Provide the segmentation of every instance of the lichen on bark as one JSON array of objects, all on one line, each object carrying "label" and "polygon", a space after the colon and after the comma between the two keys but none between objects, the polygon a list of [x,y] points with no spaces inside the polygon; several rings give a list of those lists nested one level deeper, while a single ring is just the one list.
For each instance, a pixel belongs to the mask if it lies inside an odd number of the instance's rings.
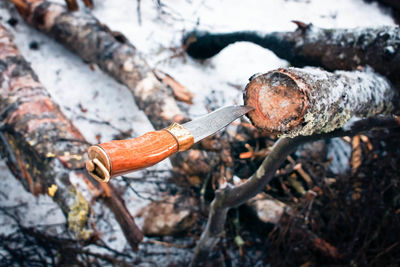
[{"label": "lichen on bark", "polygon": [[[119,82],[127,86],[131,91],[139,108],[142,109],[151,121],[155,128],[162,128],[167,126],[171,121],[184,119],[184,115],[177,104],[171,89],[157,78],[152,69],[143,56],[126,38],[122,33],[112,31],[88,12],[81,11],[69,12],[66,6],[44,0],[33,0],[25,1],[27,8],[19,8],[19,11],[26,21],[39,30],[50,36],[78,55],[86,62],[98,65],[99,68]],[[157,111],[163,116],[156,116]]]},{"label": "lichen on bark", "polygon": [[80,192],[75,192],[76,198],[74,204],[70,207],[70,211],[68,213],[68,219],[67,217],[69,229],[73,232],[78,239],[88,240],[93,234],[93,230],[86,228],[89,212],[89,204]]},{"label": "lichen on bark", "polygon": [[[244,99],[246,104],[254,106],[255,110],[247,113],[255,126],[290,137],[330,132],[345,125],[347,121],[354,117],[364,118],[376,115],[390,115],[395,111],[398,100],[398,93],[385,78],[368,68],[361,71],[337,71],[332,73],[316,68],[307,67],[303,69],[295,68],[279,69],[254,77],[245,88]],[[279,106],[279,108],[270,108],[270,101],[273,106]],[[291,112],[287,112],[288,108]]]},{"label": "lichen on bark", "polygon": [[[35,195],[47,194],[49,187],[56,185],[57,189],[52,197],[72,224],[70,228],[78,238],[89,239],[97,232],[84,227],[90,228],[94,226],[93,222],[89,223],[83,218],[88,218],[93,211],[86,200],[101,197],[105,204],[115,216],[126,236],[128,242],[135,248],[143,237],[122,200],[111,185],[105,188],[91,179],[84,171],[85,155],[89,145],[82,135],[68,118],[61,112],[60,108],[51,98],[26,60],[22,56],[13,42],[11,34],[0,24],[0,104],[1,116],[0,147],[10,169],[28,191]],[[76,178],[82,182],[82,186],[77,184]],[[108,195],[102,195],[102,191],[107,191]],[[79,200],[76,204],[75,199]]]}]

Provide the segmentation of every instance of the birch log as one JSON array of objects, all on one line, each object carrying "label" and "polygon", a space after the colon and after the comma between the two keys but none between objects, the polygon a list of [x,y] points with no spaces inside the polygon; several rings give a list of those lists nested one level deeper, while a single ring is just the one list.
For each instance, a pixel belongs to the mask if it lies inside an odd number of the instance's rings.
[{"label": "birch log", "polygon": [[[101,185],[84,174],[84,155],[89,145],[81,134],[60,110],[59,106],[53,102],[45,88],[41,85],[30,65],[22,56],[13,42],[12,37],[0,24],[0,104],[2,129],[0,133],[2,149],[10,169],[20,180],[26,189],[35,195],[48,193],[61,208],[68,219],[69,228],[73,231],[78,239],[89,240],[97,237],[95,228],[88,220],[93,211],[90,207],[91,198],[101,197],[105,204],[114,214],[130,245],[135,248],[142,238],[142,234],[135,224],[124,203],[112,185]],[[84,181],[87,187],[80,186],[78,181]]]},{"label": "birch log", "polygon": [[20,13],[26,21],[37,29],[52,37],[65,46],[80,56],[85,62],[96,64],[105,72],[121,83],[126,85],[132,92],[137,104],[146,114],[156,129],[166,127],[172,121],[178,121],[183,119],[184,117],[175,100],[172,91],[158,79],[151,68],[141,54],[121,33],[113,32],[89,13],[82,11],[69,12],[66,6],[61,5],[43,0],[23,0],[21,5],[21,1],[9,0],[14,2]]},{"label": "birch log", "polygon": [[[117,80],[128,86],[135,98],[137,104],[144,111],[155,128],[160,129],[166,127],[172,121],[179,121],[186,117],[178,107],[170,90],[158,80],[165,80],[166,75],[158,71],[153,71],[133,45],[120,34],[117,35],[91,15],[80,11],[69,13],[65,7],[57,4],[42,0],[9,0],[15,4],[21,14],[29,24],[52,37],[76,53],[87,62],[96,63],[107,73]],[[175,169],[186,176],[199,175],[203,176],[208,175],[213,166],[221,166],[221,160],[225,164],[223,159],[219,156],[218,151],[206,152],[200,157],[194,156],[193,151],[185,151],[171,157],[171,161]],[[190,96],[186,101],[191,102]]]},{"label": "birch log", "polygon": [[249,112],[248,116],[256,127],[278,133],[283,133],[291,137],[299,135],[310,135],[318,133],[330,132],[345,125],[347,121],[354,117],[364,118],[376,115],[389,115],[395,112],[399,101],[397,92],[385,78],[369,69],[362,71],[337,71],[333,73],[310,67],[302,69],[297,68],[279,69],[254,77],[246,87],[244,95],[245,104],[255,107],[254,111]]},{"label": "birch log", "polygon": [[387,77],[398,87],[400,87],[400,28],[393,26],[383,26],[375,28],[333,29],[322,29],[312,25],[296,22],[298,29],[293,32],[282,32],[262,33],[249,31],[226,33],[223,34],[203,32],[191,32],[184,39],[184,45],[188,54],[195,58],[203,59],[211,57],[215,55],[228,45],[240,41],[245,41],[252,42],[265,48],[269,49],[279,57],[287,60],[293,65],[299,67],[307,65],[312,66],[319,66],[331,71],[339,69],[348,70],[353,70],[360,66],[369,65],[377,72]]}]

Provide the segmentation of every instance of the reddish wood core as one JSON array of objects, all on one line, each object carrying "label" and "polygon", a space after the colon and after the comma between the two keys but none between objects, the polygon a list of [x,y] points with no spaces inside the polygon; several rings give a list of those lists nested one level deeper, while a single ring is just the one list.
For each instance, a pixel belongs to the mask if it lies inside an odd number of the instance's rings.
[{"label": "reddish wood core", "polygon": [[278,70],[261,75],[255,78],[247,85],[246,90],[245,101],[246,105],[254,107],[255,109],[247,114],[248,116],[256,127],[274,132],[283,132],[292,129],[300,123],[303,117],[307,102],[306,96],[303,90],[299,87],[294,78],[287,73],[283,73]]}]

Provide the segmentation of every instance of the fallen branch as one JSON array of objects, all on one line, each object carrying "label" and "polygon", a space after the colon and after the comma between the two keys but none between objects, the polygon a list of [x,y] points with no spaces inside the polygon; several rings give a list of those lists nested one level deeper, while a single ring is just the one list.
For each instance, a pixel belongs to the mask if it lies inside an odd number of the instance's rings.
[{"label": "fallen branch", "polygon": [[7,217],[13,222],[12,224],[15,231],[0,234],[0,247],[2,251],[0,262],[1,266],[11,266],[16,263],[20,265],[38,266],[71,265],[85,266],[86,265],[95,265],[97,266],[109,264],[113,266],[133,266],[123,259],[132,258],[127,254],[123,254],[113,250],[103,244],[93,244],[98,249],[103,249],[108,250],[107,254],[96,253],[84,247],[84,244],[80,244],[73,239],[52,235],[33,227],[27,227],[23,225],[23,219],[8,210],[9,208],[0,207],[0,213],[3,217]]},{"label": "fallen branch", "polygon": [[296,68],[274,70],[253,78],[246,87],[244,97],[245,104],[256,108],[247,114],[256,127],[273,132],[284,133],[291,137],[299,135],[311,135],[317,133],[330,132],[345,125],[348,120],[354,117],[364,118],[376,115],[391,115],[398,109],[398,95],[385,78],[369,70],[348,72],[344,71],[337,71],[332,73],[315,68],[300,69]]},{"label": "fallen branch", "polygon": [[[292,225],[292,220],[304,222],[304,220],[299,213],[295,212],[291,207],[265,193],[260,193],[245,203],[250,206],[255,212],[259,220],[265,223],[271,223],[275,225],[275,227],[269,235],[280,230],[279,232],[285,233],[288,231],[281,226],[287,224]],[[318,236],[307,228],[307,224],[301,224],[301,227],[297,227],[293,230],[297,235],[296,239],[304,241],[308,246],[329,258],[335,260],[339,259],[343,256],[338,252],[337,248]],[[317,195],[316,191],[310,190],[307,192],[312,202]],[[288,160],[290,161],[291,156],[288,156]]]},{"label": "fallen branch", "polygon": [[202,266],[207,262],[208,256],[220,239],[223,232],[227,214],[230,208],[236,207],[244,203],[261,191],[270,181],[278,168],[290,153],[294,151],[296,147],[304,143],[324,138],[330,138],[340,136],[351,136],[356,134],[363,130],[383,127],[386,128],[400,127],[400,118],[395,116],[389,117],[381,117],[379,116],[357,121],[350,125],[345,129],[339,129],[329,133],[317,134],[310,136],[298,136],[294,138],[285,137],[278,140],[273,147],[271,152],[266,158],[255,173],[244,183],[234,188],[227,184],[224,188],[218,189],[210,208],[207,225],[198,242],[192,259],[191,266]]},{"label": "fallen branch", "polygon": [[[53,102],[45,88],[41,85],[36,75],[28,63],[19,52],[12,40],[12,36],[0,24],[0,106],[2,125],[0,134],[2,147],[11,171],[18,177],[25,188],[35,195],[48,194],[53,197],[68,218],[69,228],[74,232],[78,239],[90,240],[96,237],[96,229],[88,221],[90,214],[94,212],[89,208],[91,199],[87,198],[88,193],[91,198],[101,197],[105,204],[114,214],[130,245],[135,249],[143,236],[135,224],[123,201],[112,185],[99,184],[84,173],[84,154],[88,148],[88,144],[82,135],[60,110],[59,106]],[[82,186],[78,181],[84,181],[87,186]]]},{"label": "fallen branch", "polygon": [[191,32],[186,35],[184,39],[184,46],[188,54],[194,58],[203,59],[211,57],[215,55],[228,45],[240,41],[246,41],[254,43],[271,50],[279,57],[287,60],[293,65],[299,67],[307,65],[312,66],[319,66],[331,71],[339,69],[348,70],[353,70],[360,66],[364,66],[369,65],[377,72],[385,76],[394,84],[400,88],[400,52],[400,27],[384,26],[373,28],[339,29],[322,29],[312,25],[295,21],[299,28],[293,32],[282,32],[262,33],[249,31],[226,33],[223,34],[203,32]]},{"label": "fallen branch", "polygon": [[24,5],[19,4],[20,0],[9,0],[14,3],[20,13],[26,21],[37,29],[47,34],[77,54],[84,60],[89,63],[96,64],[105,72],[129,88],[133,95],[139,108],[143,110],[155,128],[162,128],[172,121],[180,121],[184,119],[184,115],[178,106],[170,89],[157,78],[153,71],[139,51],[119,32],[113,32],[89,13],[78,11],[69,13],[67,7],[44,0],[23,0]]},{"label": "fallen branch", "polygon": [[[70,13],[64,6],[42,0],[9,0],[14,3],[25,20],[39,30],[47,34],[77,54],[87,62],[98,64],[102,70],[127,86],[131,91],[138,105],[145,113],[155,128],[160,129],[166,127],[172,121],[181,121],[186,117],[178,107],[172,92],[167,86],[171,87],[177,97],[186,102],[190,103],[193,96],[185,90],[169,76],[159,71],[151,69],[142,56],[136,49],[122,34],[113,32],[91,15],[79,11]],[[176,171],[189,170],[192,174],[194,169],[200,171],[197,175],[208,175],[208,172],[201,171],[197,166],[209,166],[205,168],[210,170],[212,166],[219,166],[221,161],[220,154],[213,152],[207,153],[196,161],[189,161],[191,151],[186,151],[177,156],[170,157]],[[221,173],[217,169],[214,173]],[[182,161],[179,157],[186,159]]]}]

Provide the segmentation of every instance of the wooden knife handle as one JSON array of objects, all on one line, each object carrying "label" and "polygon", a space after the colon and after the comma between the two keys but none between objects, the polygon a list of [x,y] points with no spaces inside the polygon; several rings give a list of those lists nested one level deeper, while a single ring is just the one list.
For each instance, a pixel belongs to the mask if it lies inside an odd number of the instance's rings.
[{"label": "wooden knife handle", "polygon": [[90,147],[88,151],[89,160],[86,163],[86,168],[93,177],[102,182],[107,182],[113,177],[151,166],[163,160],[173,154],[179,151],[185,150],[192,146],[194,141],[193,137],[189,131],[185,129],[180,125],[176,123],[165,129],[157,131],[149,132],[137,138],[125,140],[115,140]]}]

